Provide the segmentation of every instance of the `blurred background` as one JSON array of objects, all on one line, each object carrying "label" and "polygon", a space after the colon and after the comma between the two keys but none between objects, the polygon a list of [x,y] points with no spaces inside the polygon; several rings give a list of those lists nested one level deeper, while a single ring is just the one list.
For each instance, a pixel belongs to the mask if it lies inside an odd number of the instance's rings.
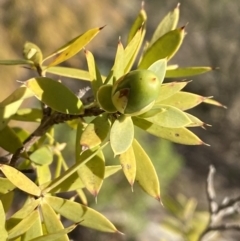
[{"label": "blurred background", "polygon": [[[148,240],[156,241],[165,240],[183,240],[173,233],[164,231],[162,223],[169,215],[168,204],[173,200],[183,200],[191,198],[197,205],[199,211],[208,209],[206,197],[205,184],[209,166],[213,163],[217,170],[215,182],[219,200],[227,196],[239,196],[240,174],[239,158],[240,154],[240,86],[239,75],[240,57],[240,4],[239,0],[220,0],[216,1],[206,0],[181,0],[179,28],[187,23],[187,35],[181,48],[177,55],[171,60],[171,64],[178,64],[182,66],[206,66],[219,67],[219,70],[193,78],[193,82],[187,86],[186,90],[206,96],[212,96],[223,104],[227,106],[228,110],[212,106],[201,105],[191,112],[199,117],[205,122],[212,125],[205,130],[200,129],[195,132],[212,147],[202,146],[181,146],[138,133],[142,143],[151,157],[157,170],[161,185],[162,201],[166,205],[165,209],[155,200],[145,194],[135,185],[133,194],[124,176],[120,173],[104,182],[96,205],[93,197],[89,196],[89,205],[107,216],[126,235],[112,234],[104,234],[83,228],[78,228],[70,235],[73,240],[143,241]],[[0,59],[17,59],[22,57],[22,47],[26,41],[30,41],[38,45],[46,56],[71,39],[90,28],[106,25],[104,29],[87,48],[94,54],[102,74],[106,74],[112,66],[118,40],[120,35],[124,45],[131,26],[141,7],[141,0],[90,0],[51,0],[33,1],[15,0],[0,0]],[[145,9],[148,15],[146,40],[150,38],[159,22],[166,14],[177,6],[178,0],[145,0]],[[20,67],[12,67],[0,66],[0,101],[7,97],[18,85],[16,80],[25,80],[33,76],[32,72]],[[65,125],[56,126],[59,132],[57,137],[60,142],[68,142],[64,157],[71,162],[73,154],[74,133]],[[87,69],[84,55],[81,51],[77,56],[66,62],[63,66],[72,66],[76,68]],[[76,92],[85,84],[77,80],[62,78],[64,82]],[[238,232],[224,232],[218,240],[239,240]],[[118,164],[116,160],[109,158],[108,163]],[[24,126],[30,131],[36,127],[29,125]]]}]

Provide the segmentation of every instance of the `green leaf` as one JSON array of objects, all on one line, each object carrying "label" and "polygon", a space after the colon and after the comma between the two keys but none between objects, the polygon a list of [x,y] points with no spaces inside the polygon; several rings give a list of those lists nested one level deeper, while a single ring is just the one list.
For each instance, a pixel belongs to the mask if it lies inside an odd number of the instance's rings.
[{"label": "green leaf", "polygon": [[134,128],[133,123],[131,117],[130,117],[122,115],[113,123],[110,133],[110,143],[115,156],[120,154],[126,151],[131,146],[134,136]]},{"label": "green leaf", "polygon": [[39,215],[38,210],[34,210],[34,211],[22,220],[14,227],[9,231],[8,238],[9,240],[14,239],[20,236],[26,232],[35,222],[37,219]]},{"label": "green leaf", "polygon": [[0,177],[0,194],[5,194],[9,192],[10,192],[15,189],[15,185],[11,184],[13,183],[11,182],[6,178]]},{"label": "green leaf", "polygon": [[9,180],[18,188],[25,192],[35,196],[40,196],[41,194],[41,189],[33,182],[26,176],[18,170],[8,165],[1,164],[0,167],[0,169]]},{"label": "green leaf", "polygon": [[167,58],[169,60],[177,51],[180,47],[182,43],[185,34],[184,27],[182,27],[182,28],[170,31],[158,39],[152,46],[147,49],[138,67],[140,69],[145,69],[158,60],[161,59]]},{"label": "green leaf", "polygon": [[[47,201],[47,197],[44,197],[41,203],[41,208],[43,220],[44,223],[48,234],[56,233],[60,231],[64,230],[64,228],[60,220],[57,215]],[[58,241],[69,241],[68,237],[66,234],[62,234],[60,238],[58,238]]]},{"label": "green leaf", "polygon": [[141,146],[137,141],[138,140],[134,139],[132,145],[135,156],[137,169],[136,172],[136,180],[145,192],[159,201],[160,201],[160,186],[157,174],[155,169],[150,159],[144,150]]},{"label": "green leaf", "polygon": [[[31,241],[58,241],[60,237],[61,238],[64,235],[69,233],[75,229],[77,225],[75,224],[72,225],[67,228],[63,229],[62,229],[55,233],[47,234],[40,237],[35,238],[30,240]],[[30,241],[28,240],[30,239],[26,240],[26,241]]]},{"label": "green leaf", "polygon": [[193,133],[186,128],[185,127],[179,128],[168,128],[157,125],[143,119],[141,119],[134,117],[133,120],[134,125],[135,125],[147,132],[158,137],[169,140],[176,143],[188,145],[199,145],[206,144]]},{"label": "green leaf", "polygon": [[192,108],[196,106],[205,101],[209,97],[204,97],[199,95],[187,92],[181,91],[178,92],[168,98],[161,101],[156,104],[156,105],[160,104],[169,105],[173,106],[181,110],[187,110]]},{"label": "green leaf", "polygon": [[7,151],[11,153],[15,153],[16,151],[17,150],[22,147],[22,143],[19,138],[16,134],[9,126],[5,126],[1,131],[0,129],[0,146]]},{"label": "green leaf", "polygon": [[91,155],[87,158],[85,160],[81,160],[81,162],[77,162],[61,175],[55,179],[50,182],[48,186],[43,189],[42,193],[45,194],[49,192],[60,185],[68,178],[73,174],[82,166],[88,162],[90,160],[100,151],[109,143],[106,143],[103,145],[95,151],[94,151],[92,155]]},{"label": "green leaf", "polygon": [[151,117],[145,118],[148,121],[152,123],[163,127],[172,128],[178,128],[185,127],[191,123],[191,120],[186,113],[177,108],[172,106],[164,105],[163,105],[160,104],[153,107],[154,110],[157,109],[159,110],[159,113]]},{"label": "green leaf", "polygon": [[0,201],[0,231],[1,239],[3,240],[7,240],[8,234],[7,229],[6,231],[5,224],[6,218],[5,213],[1,200]]},{"label": "green leaf", "polygon": [[172,82],[164,84],[161,85],[160,92],[158,98],[156,99],[156,103],[157,103],[172,96],[173,95],[178,92],[186,86],[190,81],[184,81],[180,82]]},{"label": "green leaf", "polygon": [[91,80],[89,72],[84,70],[73,68],[66,67],[54,66],[55,67],[50,67],[46,69],[47,74],[48,73],[55,74],[55,75],[67,77],[77,79],[90,81]]},{"label": "green leaf", "polygon": [[30,89],[38,99],[53,109],[59,112],[67,114],[71,114],[76,115],[84,113],[83,112],[83,108],[82,103],[75,94],[62,84],[49,78],[41,77],[38,78],[32,78],[25,82],[26,87]]},{"label": "green leaf", "polygon": [[11,116],[15,114],[21,105],[23,101],[24,100],[33,96],[34,96],[33,93],[24,86],[21,86],[18,88],[10,95],[0,103],[0,130],[4,128],[8,123],[9,119],[10,121]]},{"label": "green leaf", "polygon": [[33,61],[29,60],[21,59],[17,60],[0,60],[0,65],[31,65],[31,66],[33,65]]},{"label": "green leaf", "polygon": [[21,240],[22,241],[28,241],[34,239],[43,235],[41,220],[41,216],[39,214],[36,220],[33,224],[22,237]]},{"label": "green leaf", "polygon": [[175,78],[186,77],[198,75],[214,70],[213,69],[212,67],[185,67],[187,68],[182,68],[168,69],[166,72],[166,78]]},{"label": "green leaf", "polygon": [[130,146],[125,152],[119,155],[119,160],[123,170],[124,174],[126,177],[132,188],[134,183],[136,175],[136,162],[134,152],[132,146]]},{"label": "green leaf", "polygon": [[42,110],[34,108],[23,108],[25,109],[20,109],[12,116],[11,117],[12,121],[13,120],[28,122],[40,122],[42,118]]},{"label": "green leaf", "polygon": [[[79,168],[77,172],[84,185],[89,192],[96,198],[98,194],[103,182],[105,169],[105,160],[102,151],[100,151],[100,152],[84,165]],[[81,155],[89,154],[86,156],[90,156],[91,152],[87,153],[86,152]],[[80,160],[81,158],[81,156],[80,155]]]},{"label": "green leaf", "polygon": [[167,63],[166,59],[161,59],[157,61],[152,64],[148,69],[149,70],[153,71],[158,77],[159,80],[162,85],[162,81],[163,82],[165,76]]},{"label": "green leaf", "polygon": [[50,67],[60,64],[58,63],[60,63],[65,61],[75,55],[91,41],[100,31],[103,27],[99,28],[95,28],[91,29],[80,35],[75,38],[57,50],[52,54],[46,58],[45,57],[44,61],[49,58],[57,54],[59,54],[59,56],[47,66]]},{"label": "green leaf", "polygon": [[117,112],[116,107],[113,105],[112,100],[112,85],[106,84],[108,85],[104,85],[99,88],[97,94],[97,99],[98,103],[102,109],[109,113],[113,113]]},{"label": "green leaf", "polygon": [[86,50],[85,49],[85,54],[87,61],[89,72],[91,80],[91,84],[94,95],[96,98],[97,91],[99,88],[103,83],[103,81],[99,70],[96,63],[93,55],[90,51]]},{"label": "green leaf", "polygon": [[43,146],[41,147],[35,151],[29,156],[31,161],[35,163],[36,164],[40,165],[44,165],[52,163],[53,159],[53,153],[51,149],[50,150],[50,146]]},{"label": "green leaf", "polygon": [[80,226],[81,225],[91,228],[104,232],[108,232],[119,233],[119,232],[111,222],[105,217],[101,214],[94,210],[78,203],[64,199],[56,197],[51,196],[47,196],[43,198],[54,210],[62,216],[76,223],[80,222]]},{"label": "green leaf", "polygon": [[107,114],[103,114],[99,116],[98,116],[92,121],[89,123],[83,132],[80,139],[80,145],[82,146],[82,150],[91,149],[99,145],[104,141],[108,134],[110,129],[110,121],[108,120],[108,116]]},{"label": "green leaf", "polygon": [[147,20],[147,15],[142,5],[142,8],[139,13],[132,26],[129,33],[127,43],[131,43],[130,42],[134,37],[137,32]]},{"label": "green leaf", "polygon": [[179,8],[180,4],[178,4],[176,8],[171,12],[169,12],[159,24],[155,31],[149,44],[149,47],[161,37],[165,34],[172,30],[174,30],[177,26],[179,19]]}]

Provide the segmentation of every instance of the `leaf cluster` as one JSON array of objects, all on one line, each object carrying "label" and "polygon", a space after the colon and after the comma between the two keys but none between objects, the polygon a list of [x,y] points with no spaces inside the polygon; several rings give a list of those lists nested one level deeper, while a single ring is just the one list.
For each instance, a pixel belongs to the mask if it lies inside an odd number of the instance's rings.
[{"label": "leaf cluster", "polygon": [[[105,179],[119,171],[123,172],[132,188],[136,181],[146,193],[160,201],[160,186],[158,176],[151,160],[134,135],[135,126],[146,132],[161,138],[185,145],[201,145],[205,143],[189,129],[193,127],[205,127],[205,123],[186,111],[202,103],[223,106],[218,102],[208,97],[186,92],[182,90],[190,81],[185,80],[163,83],[166,78],[181,78],[200,74],[210,71],[212,67],[191,67],[183,68],[176,65],[169,65],[169,60],[173,58],[181,46],[185,36],[185,27],[177,27],[179,16],[179,5],[173,11],[167,14],[157,27],[149,42],[144,41],[146,30],[147,13],[142,8],[132,26],[125,47],[119,39],[114,64],[106,77],[102,75],[92,54],[85,46],[97,36],[103,27],[90,29],[62,46],[49,55],[44,57],[39,46],[29,42],[24,45],[23,54],[24,58],[17,60],[0,60],[0,65],[23,65],[36,71],[39,77],[34,77],[25,81],[10,95],[0,103],[0,146],[9,152],[7,160],[0,165],[2,176],[0,180],[0,221],[5,228],[1,228],[1,236],[8,240],[36,241],[45,240],[69,240],[67,233],[71,232],[78,224],[105,232],[119,232],[116,228],[106,217],[87,206],[87,199],[84,192],[85,188],[96,198]],[[132,71],[134,63],[137,63],[137,71],[151,71],[156,75],[160,85],[157,91],[158,95],[147,109],[133,115],[126,115],[118,111],[113,101],[113,89],[119,84],[118,80]],[[54,139],[54,133],[53,124],[66,123],[76,130],[75,163],[69,167],[61,152],[66,147]],[[60,82],[48,77],[48,74],[89,81],[93,94],[90,100],[85,98],[87,90],[82,90],[79,97]],[[88,67],[88,71],[58,66],[63,62],[76,55],[80,50],[84,50]],[[7,219],[6,213],[10,208],[16,187],[28,195],[24,206]],[[8,124],[12,120],[27,122],[39,122],[39,127],[31,134],[21,128],[13,128]],[[120,164],[110,166],[106,166],[103,149],[109,145]],[[21,108],[22,103],[29,98],[37,98],[42,105],[42,109],[32,108]],[[74,197],[69,200],[57,196],[59,193],[74,191]],[[73,224],[65,228],[60,220],[59,216],[69,219]],[[37,179],[32,181],[25,170],[36,170]],[[73,201],[77,195],[83,204]],[[90,122],[87,117],[94,117]],[[142,102],[141,98],[134,102]],[[130,99],[126,98],[126,105]],[[130,87],[128,94],[134,86]]]}]

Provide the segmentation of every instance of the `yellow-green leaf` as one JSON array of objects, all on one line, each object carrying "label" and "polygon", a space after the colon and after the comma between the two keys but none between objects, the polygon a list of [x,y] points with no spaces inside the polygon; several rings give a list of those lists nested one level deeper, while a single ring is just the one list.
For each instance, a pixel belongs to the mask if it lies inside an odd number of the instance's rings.
[{"label": "yellow-green leaf", "polygon": [[0,198],[2,202],[3,208],[4,206],[5,213],[9,213],[7,212],[12,208],[13,200],[15,195],[15,191],[13,191],[15,190],[11,191],[5,194],[0,196],[2,198]]},{"label": "yellow-green leaf", "polygon": [[33,224],[22,237],[21,240],[22,241],[29,241],[38,237],[42,236],[43,234],[41,222],[41,215],[39,214],[36,220]]},{"label": "yellow-green leaf", "polygon": [[24,100],[33,96],[34,96],[33,93],[24,86],[21,86],[18,88],[10,95],[0,103],[0,130],[4,128],[7,124],[11,117],[13,115],[16,113],[23,101]]},{"label": "yellow-green leaf", "polygon": [[35,222],[37,219],[39,215],[38,210],[34,210],[33,212],[23,219],[14,227],[10,230],[9,229],[8,239],[10,240],[18,237],[25,233]]},{"label": "yellow-green leaf", "polygon": [[157,125],[164,127],[173,128],[178,128],[185,127],[191,123],[191,120],[186,113],[175,107],[168,105],[163,105],[159,104],[155,106],[154,105],[153,110],[154,110],[158,109],[159,113],[154,115],[154,116],[143,118],[150,122]]},{"label": "yellow-green leaf", "polygon": [[102,109],[109,113],[113,113],[117,112],[116,107],[113,105],[112,100],[112,85],[108,84],[106,85],[104,85],[99,88],[97,94],[97,99],[98,103]]},{"label": "yellow-green leaf", "polygon": [[88,201],[86,196],[83,190],[84,189],[77,189],[76,192],[78,195],[79,199],[80,199],[82,204],[86,206],[88,206]]},{"label": "yellow-green leaf", "polygon": [[144,24],[136,33],[134,37],[132,39],[128,44],[125,49],[124,54],[125,68],[124,73],[128,73],[131,69],[133,65],[139,51],[143,41],[146,31],[146,25]]},{"label": "yellow-green leaf", "polygon": [[[72,225],[67,228],[62,229],[55,233],[47,234],[37,238],[31,239],[30,241],[57,241],[64,235],[69,233],[75,229],[77,225],[75,224]],[[29,241],[29,240],[30,239],[26,240],[27,241]]]},{"label": "yellow-green leaf", "polygon": [[[73,191],[79,189],[84,188],[85,186],[77,173],[74,173],[63,182],[51,190],[51,193],[60,193],[69,191]],[[114,174],[120,170],[122,169],[120,165],[116,165],[114,166],[106,166],[105,168],[105,172],[104,179]]]},{"label": "yellow-green leaf", "polygon": [[167,14],[159,24],[155,31],[149,44],[149,47],[158,39],[165,34],[170,31],[175,29],[177,26],[179,19],[179,12],[180,12],[179,8],[180,4],[178,4],[176,8],[172,11]]},{"label": "yellow-green leaf", "polygon": [[[124,69],[125,55],[123,46],[120,40],[119,39],[117,51],[115,58],[114,66],[113,67],[113,79],[112,84],[114,84],[120,77],[124,75]],[[110,83],[112,82],[107,82]]]},{"label": "yellow-green leaf", "polygon": [[157,60],[166,58],[169,60],[177,51],[180,47],[182,43],[185,34],[184,27],[178,29],[176,29],[169,32],[165,34],[161,37],[147,49],[138,67],[139,69],[143,69],[147,68],[152,64],[157,61]]},{"label": "yellow-green leaf", "polygon": [[114,123],[112,126],[110,133],[110,143],[115,156],[120,154],[126,151],[131,146],[134,136],[134,128],[133,123],[131,117],[121,115]]},{"label": "yellow-green leaf", "polygon": [[147,15],[143,7],[143,5],[140,11],[131,28],[129,32],[127,43],[131,43],[130,42],[134,37],[137,32],[147,20]]},{"label": "yellow-green leaf", "polygon": [[99,88],[103,83],[103,81],[100,73],[96,63],[93,55],[90,51],[86,50],[85,49],[85,54],[87,61],[89,72],[91,80],[91,84],[94,95],[95,97],[97,93],[97,91]]},{"label": "yellow-green leaf", "polygon": [[188,117],[191,121],[191,123],[186,127],[199,127],[199,126],[204,128],[204,125],[210,126],[210,125],[205,123],[199,119],[195,116],[192,115],[188,113],[186,113]]},{"label": "yellow-green leaf", "polygon": [[18,170],[8,165],[1,164],[0,167],[0,169],[9,180],[18,188],[25,192],[35,196],[40,196],[41,194],[41,189],[32,181],[25,175]]},{"label": "yellow-green leaf", "polygon": [[192,76],[199,75],[213,70],[213,68],[211,67],[204,67],[200,66],[202,67],[190,67],[182,68],[168,69],[166,72],[166,78],[176,78]]},{"label": "yellow-green leaf", "polygon": [[[54,211],[51,205],[46,201],[47,197],[44,197],[41,203],[41,208],[43,220],[46,229],[48,234],[56,233],[60,231],[64,230],[63,224],[62,223],[57,215]],[[69,241],[68,237],[66,234],[63,234],[59,239],[58,237],[58,241]]]},{"label": "yellow-green leaf", "polygon": [[156,103],[157,103],[172,96],[173,95],[178,92],[186,86],[190,81],[184,81],[180,82],[172,82],[164,84],[161,85],[160,92],[158,98],[156,99]]},{"label": "yellow-green leaf", "polygon": [[0,201],[0,232],[1,238],[3,241],[7,240],[8,234],[8,233],[5,227],[6,218],[5,213],[1,200]]},{"label": "yellow-green leaf", "polygon": [[32,213],[38,206],[40,202],[40,199],[35,199],[31,197],[32,198],[28,198],[24,204],[18,211],[14,213],[8,221],[10,223],[12,223],[12,220],[20,220],[24,219]]},{"label": "yellow-green leaf", "polygon": [[147,120],[141,119],[134,117],[133,119],[134,125],[135,125],[147,132],[158,137],[169,140],[176,143],[188,145],[200,145],[205,144],[203,141],[192,132],[188,130],[188,129],[184,127],[180,128],[169,128],[158,126],[160,125],[153,124]]},{"label": "yellow-green leaf", "polygon": [[23,51],[23,55],[25,59],[33,61],[35,65],[40,65],[42,61],[43,55],[42,57],[42,53],[39,47],[36,45],[30,42],[26,42],[24,45]]},{"label": "yellow-green leaf", "polygon": [[55,67],[50,67],[46,69],[47,74],[48,73],[55,74],[55,75],[67,77],[77,79],[90,81],[92,80],[88,71],[83,70],[79,69],[66,67],[54,66]]},{"label": "yellow-green leaf", "polygon": [[100,31],[103,27],[99,28],[94,28],[89,30],[75,38],[63,46],[59,49],[55,51],[54,52],[54,53],[47,57],[44,61],[49,58],[57,54],[59,54],[59,56],[53,61],[49,64],[49,67],[57,65],[60,63],[65,61],[75,55],[91,41]]},{"label": "yellow-green leaf", "polygon": [[136,180],[146,193],[153,197],[159,201],[160,201],[160,186],[157,174],[155,169],[150,159],[144,150],[141,146],[137,141],[135,138],[132,144],[132,145],[135,156],[137,169],[136,170]]},{"label": "yellow-green leaf", "polygon": [[161,104],[166,105],[170,105],[182,110],[187,110],[192,108],[196,106],[205,101],[209,97],[204,97],[199,95],[187,92],[181,91],[178,92],[168,98],[161,101],[156,104],[156,105]]},{"label": "yellow-green leaf", "polygon": [[35,164],[42,165],[50,164],[52,162],[53,158],[53,153],[51,149],[49,148],[51,147],[46,145],[41,147],[35,151],[29,156],[31,161],[35,163]]},{"label": "yellow-green leaf", "polygon": [[203,101],[204,103],[213,105],[225,108],[228,108],[226,106],[215,100],[210,98],[205,98]]},{"label": "yellow-green leaf", "polygon": [[[78,169],[78,174],[85,186],[88,191],[95,197],[97,197],[99,191],[102,185],[104,177],[105,167],[105,160],[102,151],[99,151],[97,155],[96,155],[89,161]],[[82,154],[84,157],[84,154],[88,154],[88,156],[92,153],[90,152],[88,153],[86,152]],[[80,155],[80,160],[78,161],[81,161],[81,157]]]},{"label": "yellow-green leaf", "polygon": [[25,82],[26,87],[30,89],[38,99],[50,107],[54,110],[55,110],[62,113],[71,114],[75,115],[84,113],[83,112],[83,108],[82,103],[76,95],[65,86],[61,83],[53,80],[53,79],[42,77],[38,77],[40,78],[32,78]]},{"label": "yellow-green leaf", "polygon": [[17,59],[19,60],[0,60],[0,65],[31,65],[31,66],[33,65],[33,61],[29,60],[21,59]]},{"label": "yellow-green leaf", "polygon": [[52,178],[51,173],[50,166],[48,165],[37,165],[36,168],[37,175],[38,179],[37,182],[38,180],[38,185],[40,186],[51,181],[51,176]]},{"label": "yellow-green leaf", "polygon": [[51,196],[48,196],[44,197],[45,201],[58,213],[64,217],[74,222],[84,226],[98,230],[104,232],[112,232],[114,233],[119,232],[111,222],[105,217],[101,214],[94,210],[90,208],[75,202],[60,198]]},{"label": "yellow-green leaf", "polygon": [[131,186],[133,186],[135,180],[136,174],[136,162],[134,152],[132,146],[130,146],[127,151],[119,155],[119,160],[122,167],[124,173],[127,179]]},{"label": "yellow-green leaf", "polygon": [[108,119],[108,115],[106,114],[102,114],[89,123],[83,132],[80,139],[80,144],[83,148],[83,150],[90,149],[91,149],[99,145],[104,141],[108,134],[110,129],[110,122]]},{"label": "yellow-green leaf", "polygon": [[0,194],[5,194],[13,190],[14,188],[15,190],[15,185],[11,184],[13,183],[11,182],[6,178],[0,177]]},{"label": "yellow-green leaf", "polygon": [[82,166],[88,162],[90,160],[100,151],[106,146],[108,145],[108,142],[107,142],[95,151],[88,157],[84,160],[81,160],[81,162],[77,162],[62,174],[58,177],[50,182],[48,186],[43,189],[42,193],[44,194],[50,192],[57,187],[72,175]]}]

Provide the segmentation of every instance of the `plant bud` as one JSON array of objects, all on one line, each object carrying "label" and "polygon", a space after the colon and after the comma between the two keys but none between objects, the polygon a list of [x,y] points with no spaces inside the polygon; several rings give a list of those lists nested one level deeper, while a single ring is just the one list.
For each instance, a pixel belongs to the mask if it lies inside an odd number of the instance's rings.
[{"label": "plant bud", "polygon": [[134,70],[123,76],[118,80],[116,82],[113,86],[112,95],[112,101],[117,110],[121,113],[127,115],[139,115],[151,109],[155,102],[155,101],[159,94],[161,84],[158,78],[155,73],[149,70]]},{"label": "plant bud", "polygon": [[39,47],[36,45],[30,42],[26,42],[23,49],[23,54],[24,58],[28,60],[32,60],[34,63],[35,64],[40,64],[42,61],[42,53]]}]

